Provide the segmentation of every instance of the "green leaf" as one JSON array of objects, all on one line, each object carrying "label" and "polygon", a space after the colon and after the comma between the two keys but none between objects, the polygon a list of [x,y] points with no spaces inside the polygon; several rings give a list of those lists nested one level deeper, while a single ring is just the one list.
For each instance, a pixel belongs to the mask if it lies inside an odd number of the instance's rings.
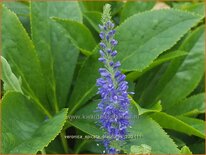
[{"label": "green leaf", "polygon": [[159,112],[162,110],[161,102],[157,102],[157,103],[153,105],[150,109],[141,108],[137,103],[136,106],[139,112],[139,115],[146,114],[146,113]]},{"label": "green leaf", "polygon": [[100,29],[98,25],[101,23],[102,14],[99,12],[91,11],[87,11],[89,12],[84,12],[83,16],[85,17],[83,18],[87,18],[86,19],[92,26],[97,32],[100,32]]},{"label": "green leaf", "polygon": [[[192,120],[194,119],[190,120],[189,118],[185,117],[175,117],[171,115],[161,112],[157,113],[155,113],[151,115],[153,119],[159,123],[163,128],[170,129],[184,133],[188,135],[193,135],[197,136],[201,138],[203,138],[205,137],[204,132],[202,128],[202,124],[204,128],[204,122],[196,119]],[[195,123],[197,124],[192,124],[192,122]]]},{"label": "green leaf", "polygon": [[123,4],[123,2],[112,2],[106,1],[108,2],[102,1],[96,1],[88,2],[90,1],[84,2],[86,1],[80,1],[79,3],[83,12],[91,11],[95,11],[102,12],[103,10],[103,6],[107,3],[109,3],[111,5],[112,11],[112,15],[117,14],[120,10]]},{"label": "green leaf", "polygon": [[204,38],[204,26],[201,26],[194,31],[188,35],[179,48],[179,50],[187,51],[187,55],[180,58],[173,60],[166,69],[162,68],[163,69],[162,76],[159,72],[155,74],[147,85],[142,94],[140,101],[142,103],[148,104],[149,103],[154,103],[160,100],[162,101],[162,105],[164,110],[169,110],[176,103],[183,99],[193,91],[199,83],[204,73],[204,49],[205,45]]},{"label": "green leaf", "polygon": [[66,34],[66,31],[60,26],[49,18],[55,16],[61,18],[66,18],[80,22],[82,22],[82,17],[80,9],[77,2],[58,2],[58,6],[56,2],[31,2],[31,17],[32,35],[35,45],[37,49],[38,55],[41,61],[42,68],[44,69],[44,75],[47,80],[47,91],[50,101],[50,102],[54,104],[56,110],[58,110],[58,105],[60,109],[61,108],[65,107],[67,100],[72,80],[75,67],[79,53],[78,49],[75,48],[70,40]]},{"label": "green leaf", "polygon": [[205,154],[205,142],[199,142],[192,144],[189,146],[190,148],[194,155],[195,154]]},{"label": "green leaf", "polygon": [[80,5],[83,12],[88,11],[95,11],[102,12],[103,8],[103,7],[105,4],[105,2],[87,2],[81,1],[83,2],[79,2]]},{"label": "green leaf", "polygon": [[121,60],[122,65],[122,69],[128,71],[141,71],[152,63],[161,53],[170,48],[185,34],[188,30],[199,22],[201,18],[192,14],[186,12],[169,9],[166,10],[150,11],[134,15],[128,19],[117,28],[117,32],[116,37],[119,43],[117,47],[117,51],[119,52],[116,59]]},{"label": "green leaf", "polygon": [[30,34],[31,30],[30,31],[29,12],[29,1],[15,1],[11,3],[9,2],[3,2],[3,3],[8,9],[12,11],[16,14],[23,25],[28,33]]},{"label": "green leaf", "polygon": [[8,2],[5,2],[3,3],[6,7],[14,12],[19,16],[29,16],[29,6],[28,8],[29,3],[25,1],[25,2],[20,1],[16,1],[12,3]]},{"label": "green leaf", "polygon": [[61,138],[57,136],[54,140],[50,142],[48,146],[45,148],[45,152],[48,154],[64,154],[65,152],[64,151],[64,147],[63,149],[62,143],[60,139]]},{"label": "green leaf", "polygon": [[38,2],[31,2],[30,5],[30,14],[31,32],[32,40],[33,40],[40,62],[44,76],[45,80],[46,90],[49,100],[52,105],[54,111],[58,111],[58,107],[57,102],[55,91],[54,73],[53,66],[53,61],[50,44],[51,44],[50,37],[50,29],[49,14],[48,3],[44,2],[36,3]]},{"label": "green leaf", "polygon": [[186,155],[191,154],[192,154],[192,153],[189,148],[190,147],[185,146],[181,148],[180,153],[183,154],[188,154]]},{"label": "green leaf", "polygon": [[[161,99],[165,106],[169,107],[170,106],[179,100],[183,98],[193,91],[194,89],[198,84],[202,77],[204,73],[204,27],[201,27],[196,31],[192,34],[191,38],[188,38],[187,42],[183,43],[181,49],[185,49],[184,50],[189,52],[188,54],[179,67],[177,71],[173,77],[168,81],[164,88],[159,95],[159,99]],[[178,60],[177,61],[177,62],[174,61],[171,65],[175,63],[177,64]],[[169,67],[168,72],[171,71]],[[190,49],[187,48],[189,47]],[[172,66],[170,67],[173,68]],[[176,88],[175,90],[173,89]]]},{"label": "green leaf", "polygon": [[[153,120],[149,117],[145,115],[143,115],[137,118],[138,117],[135,117],[137,113],[137,111],[132,105],[130,111],[132,117],[134,118],[131,121],[132,126],[131,127],[128,131],[131,136],[131,139],[129,139],[127,144],[125,148],[127,151],[128,153],[130,150],[130,146],[135,145],[140,145],[145,144],[151,147],[151,153],[154,154],[175,154],[179,152],[176,145],[173,141],[159,125]],[[158,138],[158,144],[156,141]]]},{"label": "green leaf", "polygon": [[23,93],[21,87],[21,78],[18,79],[12,71],[10,66],[5,58],[1,56],[2,68],[2,79],[4,82],[4,90],[9,91],[7,90],[12,90],[18,92]]},{"label": "green leaf", "polygon": [[134,104],[138,111],[138,114],[141,115],[148,113],[159,112],[162,110],[161,102],[157,102],[156,104],[151,107],[149,108],[151,109],[146,109],[139,106],[141,105],[137,104],[130,96],[131,102],[133,104]]},{"label": "green leaf", "polygon": [[[178,152],[179,152],[176,145],[175,144],[158,124],[150,118],[148,117],[143,117],[143,116],[136,120],[135,120],[132,127],[129,131],[130,135],[136,136],[137,134],[142,135],[138,138],[131,138],[129,142],[128,141],[127,146],[138,145],[145,144],[150,146],[151,148],[151,153],[154,154],[174,154]],[[158,138],[158,144],[156,141]],[[129,148],[127,149],[128,151],[126,152],[129,152]]]},{"label": "green leaf", "polygon": [[53,18],[57,23],[61,24],[62,27],[64,27],[68,34],[69,37],[70,35],[72,42],[73,40],[74,45],[79,48],[82,52],[82,53],[86,55],[90,55],[92,53],[89,51],[92,51],[96,45],[96,42],[91,33],[89,29],[84,25],[80,23],[70,20],[63,19],[57,18]]},{"label": "green leaf", "polygon": [[205,121],[195,118],[192,118],[184,116],[177,116],[177,118],[184,122],[188,124],[197,130],[200,131],[203,136],[202,138],[205,138]]},{"label": "green leaf", "polygon": [[97,90],[96,83],[96,79],[100,76],[98,72],[98,69],[103,65],[99,62],[98,61],[99,53],[96,51],[98,51],[96,47],[93,53],[93,54],[86,59],[81,68],[79,71],[75,85],[69,101],[69,109],[70,109],[69,113],[71,114],[75,112],[76,110],[84,104],[92,97],[96,94]]},{"label": "green leaf", "polygon": [[[152,154],[177,154],[179,151],[174,143],[159,125],[154,121],[151,118],[143,116],[143,115],[139,117],[137,116],[138,112],[136,108],[132,105],[131,104],[131,108],[130,112],[132,117],[131,123],[132,127],[127,131],[131,134],[128,135],[128,139],[125,144],[123,150],[126,150],[128,154],[132,145],[140,145],[145,144],[151,147],[152,151],[151,149]],[[74,120],[70,120],[72,125],[82,131],[90,135],[96,136],[100,136],[104,133],[103,132],[96,124],[98,114],[95,114],[96,107],[98,102],[90,102],[89,104],[75,113],[76,119],[79,115],[79,118]],[[83,119],[82,115],[86,117]],[[158,138],[158,144],[156,141]]]},{"label": "green leaf", "polygon": [[165,109],[169,109],[171,106],[179,101],[184,98],[193,91],[200,81],[201,80],[204,73],[204,49],[205,43],[204,30],[204,26],[202,26],[192,33],[185,41],[180,48],[181,49],[187,51],[188,51],[188,55],[185,57],[181,59],[174,60],[170,65],[168,69],[163,77],[164,87],[160,92],[158,96],[157,100],[161,100]]},{"label": "green leaf", "polygon": [[179,103],[177,103],[169,109],[168,108],[168,113],[174,115],[183,115],[188,116],[195,115],[203,113],[205,113],[205,95],[203,92],[202,94],[198,94],[190,97]]},{"label": "green leaf", "polygon": [[97,122],[98,114],[99,113],[95,113],[95,108],[96,110],[97,105],[99,102],[99,100],[95,101],[92,101],[94,102],[77,111],[74,115],[70,115],[68,116],[69,120],[69,123],[78,129],[90,135],[95,136],[102,136],[103,134],[103,130],[101,130],[99,126],[97,126],[95,122]]},{"label": "green leaf", "polygon": [[[177,138],[177,136],[170,135],[172,139],[173,139],[175,143],[178,147],[179,148],[180,148],[186,145],[184,141],[183,140],[182,138],[181,140],[182,137]],[[170,133],[171,133],[171,132],[170,131]],[[176,133],[175,132],[175,134],[176,134]]]},{"label": "green leaf", "polygon": [[192,12],[198,14],[202,16],[205,16],[205,10],[204,3],[199,2],[201,3],[187,3],[183,2],[185,3],[176,3],[172,6],[174,6],[174,8],[180,9],[186,11]]},{"label": "green leaf", "polygon": [[[160,76],[162,73],[162,69],[164,72],[165,64],[160,65],[162,66],[158,66],[147,72],[138,78],[138,79],[135,86],[135,92],[134,90],[135,94],[134,93],[133,97],[138,103],[144,107],[150,106],[153,103],[151,102],[144,102],[145,99],[146,100],[150,100],[146,98],[143,98],[144,99],[142,102],[142,98],[142,97],[144,93],[148,91],[148,89],[150,89],[150,93],[153,92],[153,93],[157,90],[154,89],[152,88],[154,88],[156,83],[159,79],[158,75]],[[152,90],[156,90],[154,91]]]},{"label": "green leaf", "polygon": [[[13,72],[17,77],[21,77],[22,81],[22,89],[25,94],[30,96],[42,109],[50,109],[50,106],[47,100],[46,93],[45,89],[46,90],[44,83],[45,84],[41,70],[41,68],[38,57],[35,51],[34,46],[28,35],[20,22],[15,14],[3,6],[2,25],[2,45],[3,57],[7,60],[10,65]],[[46,113],[49,115],[47,111]]]},{"label": "green leaf", "polygon": [[96,141],[90,140],[92,141],[86,141],[86,144],[81,148],[81,152],[85,151],[89,151],[90,153],[101,154],[102,154],[105,149],[103,145],[100,143],[94,142]]},{"label": "green leaf", "polygon": [[147,10],[151,10],[153,7],[155,3],[155,2],[150,1],[146,2],[140,2],[142,1],[134,2],[133,2],[129,1],[131,2],[126,2],[123,8],[121,13],[120,20],[122,22],[129,17],[137,13],[143,12]]},{"label": "green leaf", "polygon": [[67,109],[64,109],[53,117],[49,119],[46,119],[46,116],[42,114],[33,102],[21,94],[16,92],[8,92],[4,97],[2,103],[2,140],[2,144],[3,153],[11,153],[16,154],[14,153],[29,154],[35,154],[39,151],[42,151],[44,147],[46,147],[59,133],[63,127],[65,121],[67,117]]},{"label": "green leaf", "polygon": [[142,71],[135,71],[128,74],[127,75],[127,79],[131,81],[135,81],[135,80],[146,72],[161,64],[176,58],[186,55],[187,53],[183,51],[173,51],[175,52],[170,52],[165,54],[162,56],[161,56],[155,60],[155,61]]},{"label": "green leaf", "polygon": [[141,144],[140,146],[132,145],[130,149],[130,154],[150,154],[151,152],[151,147],[145,144]]}]

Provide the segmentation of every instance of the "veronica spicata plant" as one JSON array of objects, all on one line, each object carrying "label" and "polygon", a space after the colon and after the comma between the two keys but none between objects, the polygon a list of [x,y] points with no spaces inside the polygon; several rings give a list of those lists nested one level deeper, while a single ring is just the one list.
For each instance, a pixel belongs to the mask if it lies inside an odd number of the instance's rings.
[{"label": "veronica spicata plant", "polygon": [[[48,1],[42,2],[26,0],[28,1],[2,2],[1,9],[2,54],[0,60],[2,64],[1,89],[1,129],[2,145],[0,149],[0,154],[122,154],[205,154],[205,42],[205,9],[203,1],[182,2],[174,1],[167,2],[145,1],[109,1],[105,2],[99,1]],[[135,95],[129,96],[127,91],[134,91]],[[100,33],[101,41],[99,46],[100,39],[97,34]],[[109,5],[104,5],[107,3],[111,4],[112,11]],[[104,6],[104,13],[102,18],[102,10]]]},{"label": "veronica spicata plant", "polygon": [[99,50],[100,56],[99,61],[104,64],[104,68],[98,68],[102,78],[97,79],[98,92],[101,96],[101,100],[98,106],[98,110],[101,114],[100,121],[101,127],[105,132],[105,137],[103,143],[106,149],[107,153],[115,154],[119,151],[111,145],[114,142],[121,146],[124,141],[127,134],[127,129],[130,125],[129,120],[129,107],[130,101],[128,97],[128,91],[127,93],[128,86],[128,82],[125,81],[126,76],[118,69],[121,65],[119,61],[115,61],[115,56],[117,55],[117,51],[114,49],[118,42],[118,41],[114,39],[115,32],[114,28],[114,24],[111,20],[111,16],[110,11],[111,9],[109,4],[104,5],[102,20],[102,25],[99,26],[101,30],[100,35],[101,40],[100,45],[101,49]]}]

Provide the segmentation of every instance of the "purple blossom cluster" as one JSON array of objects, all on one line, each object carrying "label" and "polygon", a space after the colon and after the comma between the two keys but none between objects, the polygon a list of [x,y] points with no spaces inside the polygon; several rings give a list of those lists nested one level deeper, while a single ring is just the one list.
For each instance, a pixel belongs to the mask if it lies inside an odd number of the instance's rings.
[{"label": "purple blossom cluster", "polygon": [[115,56],[117,55],[117,51],[114,49],[118,42],[118,41],[114,39],[115,32],[114,28],[114,24],[109,20],[103,23],[103,25],[99,25],[101,31],[100,35],[101,41],[100,45],[101,49],[99,50],[100,56],[99,61],[104,64],[104,68],[99,68],[99,72],[101,76],[96,83],[98,87],[98,93],[101,97],[101,100],[99,104],[97,109],[101,116],[99,121],[102,129],[105,131],[105,135],[110,138],[106,138],[102,141],[105,147],[108,154],[114,154],[120,152],[111,144],[116,143],[120,144],[123,143],[127,134],[127,129],[130,125],[129,120],[129,107],[130,101],[128,97],[128,91],[127,93],[128,86],[128,82],[125,81],[126,76],[118,69],[121,65],[119,61],[114,61]]}]

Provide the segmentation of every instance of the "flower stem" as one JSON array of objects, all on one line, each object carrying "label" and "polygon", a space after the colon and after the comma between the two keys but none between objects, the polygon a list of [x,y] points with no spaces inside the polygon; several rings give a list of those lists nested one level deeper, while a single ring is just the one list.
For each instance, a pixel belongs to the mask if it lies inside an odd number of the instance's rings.
[{"label": "flower stem", "polygon": [[42,155],[46,155],[46,152],[44,148],[41,152]]},{"label": "flower stem", "polygon": [[81,145],[80,143],[75,152],[75,154],[78,154],[81,149],[88,141],[87,140],[83,140],[81,143]]},{"label": "flower stem", "polygon": [[65,153],[68,153],[69,150],[66,138],[65,137],[65,132],[63,130],[60,134],[61,139]]}]

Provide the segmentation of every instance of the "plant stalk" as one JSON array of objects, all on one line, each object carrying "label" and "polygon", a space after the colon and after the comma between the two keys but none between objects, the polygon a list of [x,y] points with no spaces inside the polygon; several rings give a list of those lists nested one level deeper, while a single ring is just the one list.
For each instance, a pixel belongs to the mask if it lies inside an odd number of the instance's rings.
[{"label": "plant stalk", "polygon": [[62,143],[65,153],[68,153],[69,150],[66,138],[65,137],[65,132],[63,130],[60,134],[61,139]]}]

